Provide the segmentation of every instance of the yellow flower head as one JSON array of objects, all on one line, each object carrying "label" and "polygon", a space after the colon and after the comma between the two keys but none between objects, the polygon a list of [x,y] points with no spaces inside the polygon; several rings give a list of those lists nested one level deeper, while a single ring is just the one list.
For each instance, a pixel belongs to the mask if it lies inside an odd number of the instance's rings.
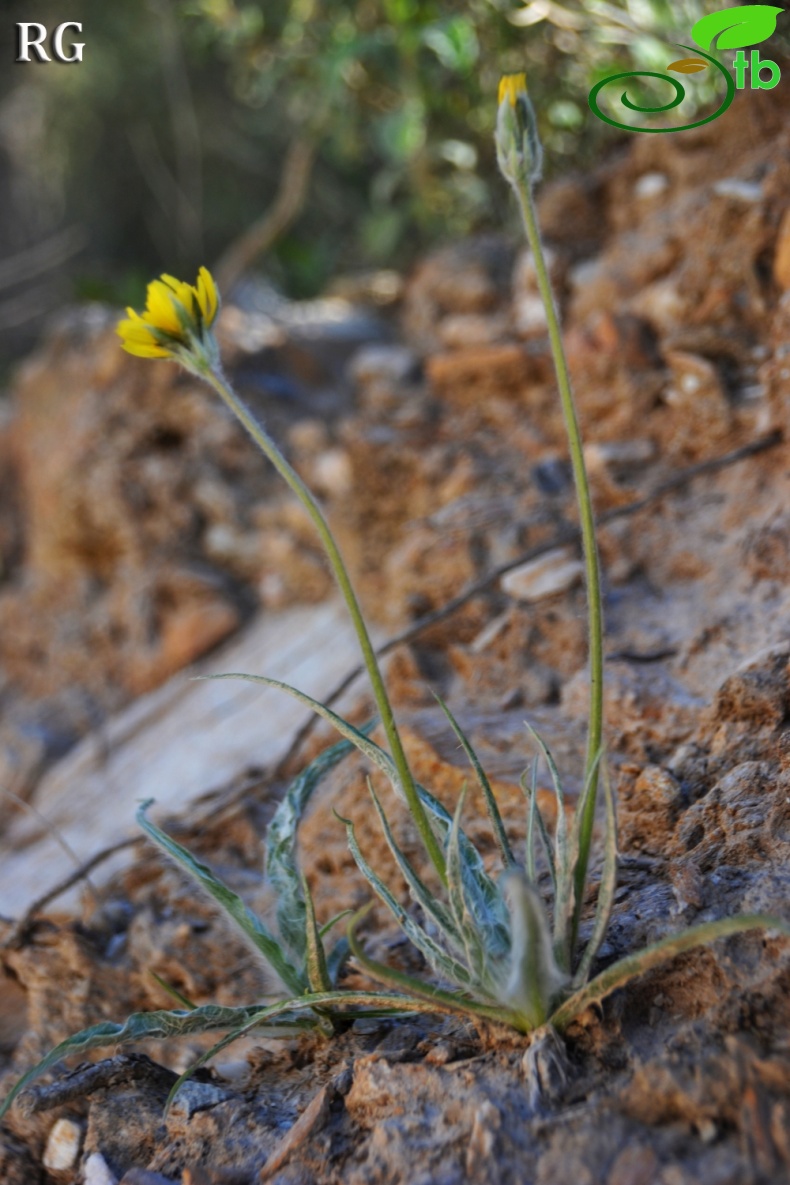
[{"label": "yellow flower head", "polygon": [[216,285],[211,275],[205,267],[201,267],[194,286],[166,274],[148,284],[146,307],[142,314],[127,308],[127,318],[118,323],[117,332],[126,351],[139,357],[176,359],[184,363],[189,359],[199,360],[217,349],[210,331],[219,309],[219,297]]},{"label": "yellow flower head", "polygon": [[506,99],[512,107],[516,107],[519,97],[527,95],[526,72],[505,75],[500,78],[498,100],[500,106]]}]

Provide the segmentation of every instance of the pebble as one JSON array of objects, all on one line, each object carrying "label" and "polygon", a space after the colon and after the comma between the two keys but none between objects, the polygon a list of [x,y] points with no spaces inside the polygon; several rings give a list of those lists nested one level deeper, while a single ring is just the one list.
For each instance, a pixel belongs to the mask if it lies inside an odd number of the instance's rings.
[{"label": "pebble", "polygon": [[509,318],[503,313],[484,314],[480,313],[455,313],[444,317],[438,324],[438,334],[441,344],[448,349],[459,349],[475,346],[496,344],[507,336],[509,328]]},{"label": "pebble", "polygon": [[723,178],[713,184],[713,192],[718,196],[728,197],[748,203],[755,203],[763,199],[763,188],[761,184],[736,178]]},{"label": "pebble", "polygon": [[348,374],[351,380],[359,386],[366,386],[383,381],[396,384],[408,380],[416,366],[416,359],[411,350],[402,345],[368,345],[361,348],[354,354],[348,366]]},{"label": "pebble", "polygon": [[190,1119],[198,1111],[210,1109],[232,1098],[234,1093],[213,1084],[191,1081],[186,1081],[179,1088],[168,1113],[168,1119],[174,1122],[178,1122]]},{"label": "pebble", "polygon": [[117,1179],[108,1166],[103,1156],[99,1153],[92,1153],[87,1159],[84,1166],[84,1185],[118,1185]]},{"label": "pebble", "polygon": [[76,1162],[80,1151],[83,1133],[81,1125],[71,1119],[61,1118],[55,1123],[50,1132],[43,1158],[43,1164],[46,1169],[52,1171],[62,1171],[72,1168]]},{"label": "pebble", "polygon": [[610,466],[617,469],[638,468],[656,458],[656,445],[651,439],[638,439],[608,442],[594,442],[584,446],[585,460],[589,469],[604,469]]},{"label": "pebble", "polygon": [[519,601],[528,602],[536,602],[570,589],[581,579],[583,572],[583,563],[573,557],[567,549],[556,549],[543,556],[519,566],[503,576],[500,585],[503,592]]},{"label": "pebble", "polygon": [[332,448],[318,456],[314,462],[312,476],[314,485],[321,493],[336,497],[341,497],[350,492],[353,486],[353,473],[351,460],[347,452],[340,448]]},{"label": "pebble", "polygon": [[656,197],[665,192],[669,185],[669,180],[665,174],[655,171],[642,174],[636,181],[634,187],[634,195],[637,199],[646,200]]}]

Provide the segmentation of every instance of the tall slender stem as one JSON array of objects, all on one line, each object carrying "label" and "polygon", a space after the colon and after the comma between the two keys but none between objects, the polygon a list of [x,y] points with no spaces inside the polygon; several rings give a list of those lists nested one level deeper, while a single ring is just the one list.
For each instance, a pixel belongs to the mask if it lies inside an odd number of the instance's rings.
[{"label": "tall slender stem", "polygon": [[576,899],[572,943],[575,939],[582,904],[594,822],[598,777],[596,766],[601,749],[603,726],[603,618],[599,563],[592,505],[582,443],[556,306],[547,268],[529,177],[522,176],[514,187],[518,197],[527,237],[533,256],[539,291],[545,310],[551,349],[568,440],[579,511],[586,575],[588,610],[590,698],[585,774],[585,783],[589,788],[580,806],[582,813],[579,829],[579,850],[575,873]]},{"label": "tall slender stem", "polygon": [[298,498],[307,512],[321,540],[355,629],[378,709],[407,804],[429,856],[442,882],[446,884],[446,868],[444,855],[431,827],[411,773],[372,643],[360,607],[341,554],[322,511],[312,493],[272,440],[233,390],[217,365],[200,371],[201,376],[209,382]]}]

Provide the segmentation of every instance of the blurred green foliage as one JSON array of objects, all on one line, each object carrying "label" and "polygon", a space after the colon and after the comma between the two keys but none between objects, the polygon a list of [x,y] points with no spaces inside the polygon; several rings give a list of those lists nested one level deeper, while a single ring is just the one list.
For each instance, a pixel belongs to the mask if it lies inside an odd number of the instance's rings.
[{"label": "blurred green foliage", "polygon": [[[429,244],[500,224],[513,213],[496,174],[492,138],[498,77],[502,72],[526,69],[542,126],[549,173],[593,162],[618,135],[592,116],[585,101],[591,84],[605,74],[637,66],[664,67],[699,15],[723,5],[702,0],[566,0],[231,0],[70,0],[67,19],[83,21],[86,49],[81,65],[15,64],[0,79],[0,190],[8,212],[0,234],[0,250],[6,256],[71,223],[85,228],[87,245],[69,272],[81,295],[139,302],[145,278],[165,267],[191,275],[199,262],[211,263],[274,200],[289,147],[296,138],[313,138],[317,147],[307,206],[265,261],[270,278],[294,295],[316,293],[331,275],[379,265],[405,266]],[[38,20],[51,26],[66,18],[63,0],[5,0],[0,39],[11,41],[16,20]]]}]

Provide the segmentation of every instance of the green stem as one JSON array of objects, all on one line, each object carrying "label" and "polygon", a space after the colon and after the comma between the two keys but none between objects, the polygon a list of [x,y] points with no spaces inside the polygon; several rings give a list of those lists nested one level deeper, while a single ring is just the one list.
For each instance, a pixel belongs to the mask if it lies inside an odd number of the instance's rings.
[{"label": "green stem", "polygon": [[583,803],[579,832],[579,849],[574,876],[576,896],[571,942],[575,943],[583,897],[594,823],[598,779],[595,765],[601,749],[603,725],[603,619],[598,552],[590,491],[581,438],[556,305],[547,269],[530,180],[523,174],[514,186],[519,202],[527,237],[533,256],[539,291],[546,315],[551,349],[568,440],[579,511],[586,575],[588,609],[590,700],[585,775],[585,783],[589,782],[589,790]]},{"label": "green stem", "polygon": [[302,479],[234,391],[218,367],[201,371],[201,376],[212,386],[295,494],[307,512],[320,538],[352,620],[355,629],[378,709],[408,806],[429,856],[442,882],[446,884],[446,868],[443,852],[431,828],[411,773],[375,653],[360,606],[338,547],[322,511],[315,498]]}]

